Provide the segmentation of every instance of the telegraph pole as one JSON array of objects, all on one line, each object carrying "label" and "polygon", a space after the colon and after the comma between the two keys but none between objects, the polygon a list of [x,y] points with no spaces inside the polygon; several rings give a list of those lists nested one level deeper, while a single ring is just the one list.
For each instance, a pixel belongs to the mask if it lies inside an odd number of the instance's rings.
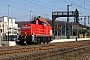
[{"label": "telegraph pole", "polygon": [[58,36],[58,19],[57,21],[57,38]]},{"label": "telegraph pole", "polygon": [[79,39],[79,13],[77,9],[75,11],[76,17],[75,15],[77,26],[77,36]]},{"label": "telegraph pole", "polygon": [[32,17],[31,14],[31,13],[34,11],[30,11],[30,22]]},{"label": "telegraph pole", "polygon": [[65,22],[65,38],[66,36],[66,20]]},{"label": "telegraph pole", "polygon": [[89,39],[90,37],[90,23],[89,18],[90,16],[88,16],[88,20],[89,28]]},{"label": "telegraph pole", "polygon": [[0,31],[0,47],[1,45],[1,29]]},{"label": "telegraph pole", "polygon": [[67,5],[67,32],[66,30],[67,39],[70,39],[70,31],[69,20],[69,6],[71,5]]},{"label": "telegraph pole", "polygon": [[9,12],[10,8],[11,5],[8,5],[8,46],[9,44],[9,16],[10,10]]}]

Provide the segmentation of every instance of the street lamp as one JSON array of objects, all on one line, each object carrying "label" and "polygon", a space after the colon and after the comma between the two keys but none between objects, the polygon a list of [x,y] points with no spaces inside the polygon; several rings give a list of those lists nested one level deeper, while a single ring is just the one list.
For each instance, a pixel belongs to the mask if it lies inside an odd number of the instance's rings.
[{"label": "street lamp", "polygon": [[9,13],[10,7],[12,5],[8,5],[8,46],[9,44],[9,15],[10,11]]},{"label": "street lamp", "polygon": [[58,19],[57,21],[57,38],[58,36]]},{"label": "street lamp", "polygon": [[67,33],[67,39],[71,38],[70,37],[70,30],[69,19],[69,6],[73,6],[71,5],[67,5],[67,30],[68,28]]},{"label": "street lamp", "polygon": [[90,23],[89,18],[90,16],[88,16],[88,20],[89,28],[89,38],[90,36]]},{"label": "street lamp", "polygon": [[[81,37],[79,38],[82,38],[82,23],[81,25],[81,29],[80,27],[81,31]],[[82,20],[82,18],[79,19]]]},{"label": "street lamp", "polygon": [[62,25],[61,27],[61,37],[62,35]]},{"label": "street lamp", "polygon": [[66,36],[66,20],[65,22],[65,38]]},{"label": "street lamp", "polygon": [[73,20],[72,22],[72,37],[73,35]]},{"label": "street lamp", "polygon": [[33,11],[31,9],[30,14],[30,21],[32,16],[31,15],[31,14]]}]

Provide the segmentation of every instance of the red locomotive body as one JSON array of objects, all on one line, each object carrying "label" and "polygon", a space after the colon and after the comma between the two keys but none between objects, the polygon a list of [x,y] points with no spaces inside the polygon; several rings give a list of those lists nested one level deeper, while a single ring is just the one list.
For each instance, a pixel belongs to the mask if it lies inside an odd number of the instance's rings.
[{"label": "red locomotive body", "polygon": [[[41,35],[48,36],[50,35],[51,26],[46,25],[48,24],[43,24],[42,22],[42,25],[38,24],[34,24],[30,23],[31,24],[23,24],[21,28],[21,33],[23,36],[26,32],[27,35],[32,35],[34,33],[35,36],[39,35],[43,36]],[[38,21],[37,19],[36,21]]]},{"label": "red locomotive body", "polygon": [[25,40],[27,45],[37,43],[39,44],[47,42],[47,43],[51,41],[52,35],[50,33],[51,27],[46,20],[43,19],[45,18],[39,18],[33,21],[30,22],[32,23],[27,24],[23,24],[21,28],[21,36],[19,38],[20,42],[19,40],[19,44],[23,44]]}]

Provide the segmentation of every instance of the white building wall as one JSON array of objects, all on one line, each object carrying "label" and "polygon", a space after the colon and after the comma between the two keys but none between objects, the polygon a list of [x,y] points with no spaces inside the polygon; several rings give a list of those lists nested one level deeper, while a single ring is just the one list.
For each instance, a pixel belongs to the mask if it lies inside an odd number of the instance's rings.
[{"label": "white building wall", "polygon": [[12,23],[9,23],[9,28],[12,28]]},{"label": "white building wall", "polygon": [[18,29],[16,28],[18,28],[18,24],[14,24],[14,28]]},{"label": "white building wall", "polygon": [[1,17],[3,18],[3,22],[8,22],[8,17],[6,16]]},{"label": "white building wall", "polygon": [[10,18],[9,21],[10,24],[12,19],[12,18]]},{"label": "white building wall", "polygon": [[0,26],[1,34],[1,39],[5,38],[5,36],[7,32],[7,23],[5,22],[0,22]]},{"label": "white building wall", "polygon": [[[7,16],[0,17],[0,22],[5,22],[6,23],[7,30],[6,30],[6,35],[8,35],[7,33],[9,31],[10,32],[9,35],[13,35],[14,34],[14,35],[17,35],[18,31],[19,28],[18,28],[18,24],[15,24],[15,18],[9,18],[9,25],[8,25],[8,17]],[[17,33],[15,33],[16,31]],[[8,27],[10,27],[8,28]],[[8,30],[9,29],[9,30]]]},{"label": "white building wall", "polygon": [[13,18],[12,21],[13,24],[15,24],[15,18]]}]

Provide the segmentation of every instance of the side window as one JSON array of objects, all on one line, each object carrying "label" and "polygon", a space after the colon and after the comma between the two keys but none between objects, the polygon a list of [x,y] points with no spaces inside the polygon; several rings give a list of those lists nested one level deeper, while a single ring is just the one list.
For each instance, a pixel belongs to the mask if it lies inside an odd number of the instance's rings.
[{"label": "side window", "polygon": [[47,26],[46,22],[45,24],[44,22],[44,26]]},{"label": "side window", "polygon": [[0,29],[1,34],[2,33],[2,29]]},{"label": "side window", "polygon": [[37,22],[41,25],[42,25],[42,21]]},{"label": "side window", "polygon": [[4,27],[4,24],[1,26]]}]

